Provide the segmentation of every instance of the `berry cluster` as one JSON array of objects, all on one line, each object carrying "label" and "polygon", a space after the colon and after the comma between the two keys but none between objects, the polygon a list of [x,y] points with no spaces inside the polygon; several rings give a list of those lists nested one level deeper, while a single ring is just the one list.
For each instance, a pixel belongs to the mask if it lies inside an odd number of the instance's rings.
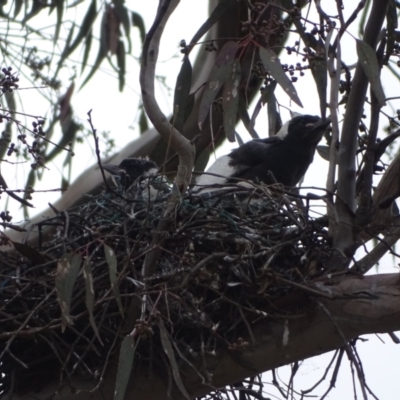
[{"label": "berry cluster", "polygon": [[206,43],[205,46],[205,50],[209,52],[217,51],[218,49],[218,48],[213,41]]},{"label": "berry cluster", "polygon": [[274,37],[276,43],[280,43],[283,39],[287,30],[290,25],[290,21],[283,21],[274,14],[272,16],[269,20],[261,19],[262,15],[265,10],[265,4],[261,3],[255,3],[251,8],[252,14],[250,20],[246,21],[242,23],[242,32],[250,34],[255,40],[261,44],[270,42],[271,37]]},{"label": "berry cluster", "polygon": [[15,143],[11,143],[10,147],[8,148],[7,155],[8,157],[12,155],[14,152],[17,153],[18,153],[18,149],[16,148],[15,147]]},{"label": "berry cluster", "polygon": [[32,123],[33,129],[33,133],[37,134],[34,136],[37,137],[36,135],[45,136],[45,133],[42,128],[45,122],[43,119],[41,119],[37,121],[38,122],[34,121]]},{"label": "berry cluster", "polygon": [[0,84],[1,92],[3,93],[8,92],[12,93],[15,89],[18,89],[18,85],[19,79],[16,75],[12,73],[12,67],[5,68],[5,66],[2,70],[3,74],[5,74],[0,77]]},{"label": "berry cluster", "polygon": [[9,211],[2,211],[0,214],[0,219],[4,222],[8,222],[8,223],[12,220],[12,216],[9,213]]},{"label": "berry cluster", "polygon": [[[43,131],[44,119],[38,119],[37,121],[33,121],[32,124],[33,128],[30,132],[34,133],[34,140],[30,146],[28,142],[26,133],[22,133],[17,136],[17,139],[25,145],[24,153],[27,157],[28,153],[32,155],[35,161],[31,164],[31,168],[34,170],[41,166],[44,167],[44,159],[42,155],[43,151],[43,144],[40,139],[45,136],[45,132]],[[13,151],[16,151],[14,142],[12,143],[8,151],[7,155],[11,155]]]}]

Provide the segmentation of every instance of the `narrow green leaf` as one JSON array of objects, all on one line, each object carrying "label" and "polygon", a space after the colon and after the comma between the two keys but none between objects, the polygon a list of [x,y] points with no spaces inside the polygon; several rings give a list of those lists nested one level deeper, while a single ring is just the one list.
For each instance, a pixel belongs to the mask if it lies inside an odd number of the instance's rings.
[{"label": "narrow green leaf", "polygon": [[30,13],[25,13],[25,16],[21,22],[23,24],[24,24],[30,19],[39,13],[44,7],[44,3],[43,3],[40,1],[34,1],[30,3],[32,4],[32,6],[30,11],[28,12]]},{"label": "narrow green leaf", "polygon": [[139,121],[140,134],[142,134],[148,130],[149,128],[149,127],[145,111],[144,110],[142,106],[140,114]]},{"label": "narrow green leaf", "polygon": [[124,338],[121,344],[116,381],[114,396],[114,400],[124,400],[125,396],[126,389],[129,382],[133,364],[135,351],[135,341],[133,336],[129,335]]},{"label": "narrow green leaf", "polygon": [[[309,32],[304,32],[304,33],[302,36],[303,40],[304,40],[306,45],[314,50],[316,50],[317,49],[318,41],[315,37],[314,35],[313,35]],[[332,31],[333,33],[333,30]]]},{"label": "narrow green leaf", "polygon": [[174,110],[173,122],[174,126],[179,132],[183,132],[183,127],[185,120],[186,108],[188,105],[192,80],[192,67],[189,59],[186,54],[183,59],[182,65],[176,81],[174,96],[174,105],[173,112]]},{"label": "narrow green leaf", "polygon": [[[9,196],[21,203],[23,205],[29,207],[34,207],[33,205],[26,200],[20,197],[11,191],[7,190],[6,191],[6,192],[8,195]],[[24,208],[26,208],[25,206]]]},{"label": "narrow green leaf", "polygon": [[93,311],[95,295],[94,291],[93,282],[93,276],[91,268],[91,261],[90,257],[87,257],[84,262],[83,267],[83,273],[85,282],[86,302],[86,306],[88,310],[90,323],[95,334],[101,344],[103,345],[99,333],[97,326],[95,322]]},{"label": "narrow green leaf", "polygon": [[63,23],[64,4],[64,1],[59,1],[61,0],[57,1],[56,0],[57,16],[56,28],[55,32],[54,39],[53,43],[57,43],[58,41],[60,31],[62,23]]},{"label": "narrow green leaf", "polygon": [[[58,142],[56,147],[53,147],[49,154],[46,155],[46,161],[50,161],[63,151],[61,150],[66,147],[70,143],[74,143],[76,138],[77,133],[81,130],[81,125],[76,122],[73,118],[72,109],[69,100],[65,104],[61,104],[60,109],[61,110],[60,117],[60,122],[62,130],[62,136]],[[66,94],[70,93],[70,89],[67,90]],[[70,95],[72,98],[72,93]],[[70,87],[73,85],[73,82]]]},{"label": "narrow green leaf", "polygon": [[68,54],[70,47],[70,46],[75,29],[75,24],[72,24],[70,29],[69,30],[67,38],[65,44],[64,48],[61,54],[60,59],[58,62],[58,66],[60,67],[65,59],[68,58],[63,54]]},{"label": "narrow green leaf", "polygon": [[79,88],[82,89],[87,82],[91,79],[94,74],[98,69],[104,59],[106,58],[108,50],[108,45],[109,33],[107,30],[107,16],[108,10],[107,8],[103,14],[103,17],[101,23],[100,44],[98,53],[92,69]]},{"label": "narrow green leaf", "polygon": [[195,93],[191,93],[190,95],[189,93],[187,104],[185,108],[184,119],[184,124],[186,122],[190,115],[193,110],[195,102]]},{"label": "narrow green leaf", "polygon": [[[265,87],[261,94],[261,95],[255,107],[252,115],[250,120],[249,129],[250,135],[252,131],[256,132],[254,130],[256,119],[258,115],[261,110],[262,106],[268,103],[276,88],[277,83],[276,81],[272,81],[269,85]],[[275,107],[274,114],[276,113],[276,109]],[[270,115],[269,112],[268,115]]]},{"label": "narrow green leaf", "polygon": [[23,2],[23,0],[14,0],[14,18],[16,18],[20,12],[22,8]]},{"label": "narrow green leaf", "polygon": [[193,46],[202,38],[215,23],[219,21],[222,15],[229,9],[235,6],[238,0],[220,0],[206,21],[202,25],[192,38],[188,47],[189,47],[189,52]]},{"label": "narrow green leaf", "polygon": [[159,319],[158,324],[160,331],[160,336],[162,345],[165,352],[169,360],[172,370],[173,377],[176,384],[180,391],[184,396],[185,398],[190,399],[190,397],[182,381],[179,370],[174,351],[167,331],[162,320],[163,319]]},{"label": "narrow green leaf", "polygon": [[215,99],[230,73],[239,46],[236,42],[230,41],[225,44],[218,55],[212,69],[207,83],[205,87],[199,108],[199,112],[198,123],[200,130],[209,112],[211,106]]},{"label": "narrow green leaf", "polygon": [[274,94],[273,92],[270,96],[269,100],[267,101],[268,119],[268,136],[270,137],[275,135],[279,130],[282,125],[282,121],[277,109],[277,102]]},{"label": "narrow green leaf", "polygon": [[297,92],[292,82],[283,69],[278,56],[270,49],[268,49],[261,47],[259,50],[260,57],[263,64],[265,68],[268,72],[278,83],[282,87],[285,92],[295,103],[301,107],[303,107],[299,97],[298,98]]},{"label": "narrow green leaf", "polygon": [[362,66],[365,73],[370,83],[371,88],[377,99],[377,100],[381,107],[385,105],[385,101],[386,97],[383,90],[380,77],[380,69],[378,61],[375,52],[368,44],[361,40],[356,39],[357,49],[357,54],[359,58],[359,61]]},{"label": "narrow green leaf", "polygon": [[235,134],[236,141],[238,142],[239,146],[242,146],[244,143],[243,139],[241,137],[237,131],[236,130],[234,134]]},{"label": "narrow green leaf", "polygon": [[[38,175],[34,170],[30,169],[32,170],[29,173],[28,178],[26,181],[25,185],[25,189],[28,189],[29,186],[34,187],[35,187],[35,182],[36,184],[38,177]],[[26,207],[24,209],[24,216],[26,212],[28,215],[28,211]],[[26,219],[28,219],[27,217]]]},{"label": "narrow green leaf", "polygon": [[65,190],[69,188],[70,184],[70,183],[64,176],[63,174],[61,177],[61,183],[60,187],[61,187]]},{"label": "narrow green leaf", "polygon": [[[15,99],[15,92],[9,93],[11,92],[6,91],[3,95],[3,99],[7,100],[6,101],[8,110],[10,110],[17,111],[17,107]],[[5,126],[1,129],[5,132],[9,133],[12,138],[14,129],[14,123],[12,120],[6,121],[3,120],[3,124],[5,121]],[[4,145],[0,145],[0,159],[3,159],[8,150],[8,147]],[[10,116],[14,116],[16,114],[10,111]]]},{"label": "narrow green leaf", "polygon": [[330,161],[330,147],[326,145],[318,145],[317,147],[317,151],[318,153],[321,157],[322,158],[327,161]]},{"label": "narrow green leaf", "polygon": [[231,142],[235,142],[235,128],[237,119],[239,100],[239,87],[241,76],[241,71],[240,60],[235,60],[232,66],[230,73],[225,82],[222,96],[223,114],[223,124],[226,137]]},{"label": "narrow green leaf", "polygon": [[89,32],[85,39],[84,50],[83,58],[82,61],[81,72],[82,74],[86,66],[90,51],[93,37],[92,32],[93,31],[89,31]]},{"label": "narrow green leaf", "polygon": [[[205,148],[198,156],[194,167],[194,171],[199,172],[203,172],[205,169],[208,163],[210,156],[210,150],[207,148]],[[194,177],[196,178],[199,176],[198,175]]]},{"label": "narrow green leaf", "polygon": [[250,116],[247,109],[246,101],[242,93],[239,93],[239,97],[238,114],[240,119],[252,138],[259,138],[259,136],[255,130],[251,120]]},{"label": "narrow green leaf", "polygon": [[327,64],[325,52],[325,47],[321,40],[318,42],[317,49],[318,57],[313,57],[309,63],[310,67],[314,80],[316,84],[319,97],[321,116],[326,116],[327,92],[327,86],[328,82],[327,71]]},{"label": "narrow green leaf", "polygon": [[122,40],[121,39],[118,43],[117,52],[116,54],[117,58],[118,74],[119,80],[119,89],[122,93],[125,83],[126,64],[125,59],[126,56],[124,44]]},{"label": "narrow green leaf", "polygon": [[124,314],[120,296],[119,287],[117,283],[117,260],[116,256],[114,252],[109,246],[105,245],[104,246],[104,250],[107,263],[109,267],[109,272],[110,280],[114,295],[118,305],[118,307],[122,316],[124,318]]},{"label": "narrow green leaf", "polygon": [[141,38],[141,42],[144,43],[146,32],[144,21],[140,14],[136,13],[137,12],[132,12],[131,14],[132,18],[132,22],[133,26],[138,28]]},{"label": "narrow green leaf", "polygon": [[105,51],[103,46],[100,43],[100,46],[98,54],[95,62],[92,68],[92,69],[88,75],[85,79],[83,83],[81,84],[80,89],[82,89],[85,84],[91,79],[94,74],[98,69],[102,62],[106,57],[106,51]]},{"label": "narrow green leaf", "polygon": [[121,22],[124,29],[125,35],[126,40],[127,38],[128,44],[128,49],[127,53],[130,54],[131,52],[131,41],[130,36],[131,24],[129,16],[129,10],[126,8],[124,0],[113,0],[113,3],[115,7],[115,11],[118,17]]},{"label": "narrow green leaf", "polygon": [[393,53],[394,47],[396,41],[396,30],[398,26],[398,22],[396,4],[395,0],[390,0],[388,5],[386,17],[387,21],[386,30],[387,28],[386,37],[387,35],[386,51],[385,56],[383,62],[386,65],[390,57]]},{"label": "narrow green leaf", "polygon": [[78,47],[81,42],[88,34],[91,30],[94,22],[98,14],[96,4],[96,0],[92,0],[92,1],[80,26],[80,29],[74,41],[70,47],[65,49],[61,57],[60,64],[65,59]]},{"label": "narrow green leaf", "polygon": [[74,285],[82,262],[81,256],[77,254],[65,253],[60,259],[57,264],[57,267],[55,279],[55,284],[57,292],[57,297],[61,310],[62,330],[63,332],[68,324],[74,324],[69,314]]}]

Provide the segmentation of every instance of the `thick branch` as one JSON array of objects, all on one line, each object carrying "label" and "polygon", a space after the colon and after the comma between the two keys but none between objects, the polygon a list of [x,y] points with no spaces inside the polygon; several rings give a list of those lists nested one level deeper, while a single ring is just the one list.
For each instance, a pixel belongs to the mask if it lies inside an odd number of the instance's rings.
[{"label": "thick branch", "polygon": [[152,27],[146,37],[143,48],[141,69],[140,74],[140,80],[143,104],[146,112],[149,118],[159,133],[163,138],[177,153],[179,157],[179,161],[178,173],[176,179],[176,184],[180,192],[183,193],[189,184],[194,163],[195,151],[194,145],[177,131],[162,112],[155,98],[155,90],[154,86],[155,72],[158,56],[160,41],[166,24],[169,18],[178,4],[180,0],[170,0],[166,1],[160,1],[156,17]]},{"label": "thick branch", "polygon": [[400,196],[400,154],[398,154],[392,162],[380,181],[373,195],[373,204],[378,210],[373,220],[368,228],[371,234],[375,235],[387,231],[392,226],[393,218],[391,203],[398,197]]},{"label": "thick branch", "polygon": [[[211,391],[213,387],[222,387],[271,369],[323,353],[344,346],[343,337],[348,341],[365,334],[392,332],[400,329],[400,283],[398,274],[383,274],[364,277],[349,277],[337,283],[320,283],[318,289],[341,299],[318,299],[329,312],[329,316],[319,307],[309,308],[306,314],[297,318],[282,320],[263,318],[251,323],[252,336],[255,340],[254,345],[250,339],[247,327],[238,332],[238,337],[249,343],[240,350],[232,351],[226,349],[218,351],[216,355],[207,355],[204,361],[212,379],[212,386],[203,383],[197,372],[185,365],[182,374],[185,386],[192,397],[200,396]],[[147,370],[132,376],[132,383],[126,397],[135,399],[158,400],[167,399],[168,382],[154,374],[148,377]],[[71,399],[78,400],[112,398],[115,382],[115,365],[106,376],[103,387],[93,393],[81,392],[71,394],[68,387],[59,391],[58,399],[67,400]],[[50,387],[57,389],[57,382],[51,384],[40,393],[34,393],[37,399],[43,399],[51,393]],[[182,399],[178,391],[173,391],[172,399]],[[88,381],[80,383],[89,391]],[[335,323],[332,322],[331,317],[335,318]],[[29,399],[23,396],[19,399]],[[19,398],[14,395],[13,400]]]},{"label": "thick branch", "polygon": [[[252,325],[253,335],[258,342],[254,345],[250,345],[244,352],[231,353],[224,351],[220,359],[213,370],[213,384],[218,387],[224,386],[229,383],[242,380],[246,377],[303,359],[321,354],[344,345],[339,333],[335,329],[334,325],[325,312],[319,309],[311,310],[301,318],[281,321],[262,320]],[[373,333],[381,333],[398,330],[400,326],[400,320],[392,321],[400,317],[400,283],[398,274],[383,274],[365,277],[348,278],[332,286],[322,286],[331,293],[344,296],[364,294],[364,299],[329,300],[323,299],[319,300],[335,319],[343,334],[348,341],[364,334]],[[191,392],[197,396],[207,392],[206,388],[196,379],[196,383],[190,384]],[[288,343],[283,345],[285,328],[288,335]],[[246,333],[242,337],[251,344],[251,341]],[[367,300],[366,294],[372,297]]]},{"label": "thick branch", "polygon": [[[355,192],[357,137],[359,124],[363,111],[364,102],[368,85],[368,80],[363,70],[362,64],[358,61],[346,109],[343,125],[339,152],[338,187],[337,193],[338,197],[336,206],[340,221],[340,227],[334,241],[335,247],[342,251],[350,247],[353,243],[353,217],[351,212],[355,210]],[[378,39],[387,10],[388,0],[374,0],[368,21],[366,25],[365,32],[363,40],[375,50]]]}]

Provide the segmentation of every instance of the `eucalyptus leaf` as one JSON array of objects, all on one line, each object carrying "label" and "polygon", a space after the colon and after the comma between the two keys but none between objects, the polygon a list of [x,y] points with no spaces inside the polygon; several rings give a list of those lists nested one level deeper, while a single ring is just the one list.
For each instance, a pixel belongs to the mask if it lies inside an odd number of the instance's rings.
[{"label": "eucalyptus leaf", "polygon": [[232,41],[228,41],[221,50],[216,59],[208,80],[206,84],[200,104],[198,120],[199,129],[201,130],[204,122],[209,112],[211,106],[223,85],[226,81],[230,74],[237,51],[239,47],[237,43]]},{"label": "eucalyptus leaf", "polygon": [[268,49],[261,47],[259,50],[259,54],[262,62],[265,68],[268,72],[277,82],[283,89],[286,94],[298,105],[301,107],[303,107],[299,97],[298,98],[297,92],[292,82],[283,69],[278,56],[270,49]]},{"label": "eucalyptus leaf", "polygon": [[385,105],[386,97],[384,93],[380,77],[380,67],[374,50],[365,42],[361,40],[356,40],[357,48],[357,52],[359,59],[359,61],[370,83],[371,88],[377,99],[377,100],[381,107]]},{"label": "eucalyptus leaf", "polygon": [[57,292],[57,297],[61,311],[62,331],[64,331],[67,325],[72,325],[73,321],[70,315],[70,309],[73,291],[82,261],[80,254],[66,253],[58,260],[55,279],[55,284]]}]

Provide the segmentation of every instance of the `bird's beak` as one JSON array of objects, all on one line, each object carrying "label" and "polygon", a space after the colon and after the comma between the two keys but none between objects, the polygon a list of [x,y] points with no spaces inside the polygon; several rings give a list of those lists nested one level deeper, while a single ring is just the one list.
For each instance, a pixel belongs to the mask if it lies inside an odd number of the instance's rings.
[{"label": "bird's beak", "polygon": [[321,140],[323,134],[326,129],[331,123],[331,119],[332,118],[328,117],[325,119],[321,119],[316,122],[312,123],[306,125],[309,130],[307,134],[306,133],[306,137],[309,137],[309,140],[313,141],[318,142]]},{"label": "bird's beak", "polygon": [[324,131],[330,124],[331,123],[331,119],[332,118],[328,117],[324,119],[320,119],[319,121],[313,123],[307,124],[307,126],[310,130],[310,132],[312,132],[316,130],[320,131],[320,130]]}]

